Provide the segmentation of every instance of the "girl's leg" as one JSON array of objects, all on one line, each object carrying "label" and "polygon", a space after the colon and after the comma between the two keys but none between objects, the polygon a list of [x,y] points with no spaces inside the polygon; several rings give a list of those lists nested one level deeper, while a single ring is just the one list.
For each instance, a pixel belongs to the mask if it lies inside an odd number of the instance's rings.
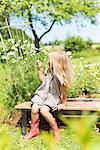
[{"label": "girl's leg", "polygon": [[32,107],[31,112],[31,120],[30,124],[31,128],[30,133],[29,131],[28,135],[25,136],[25,139],[30,139],[38,135],[39,135],[40,131],[39,130],[39,113],[38,115],[39,110],[39,106],[36,104],[35,103]]},{"label": "girl's leg", "polygon": [[31,110],[31,121],[34,122],[35,120],[39,120],[39,112],[38,114],[39,110],[39,106],[37,104],[33,104]]},{"label": "girl's leg", "polygon": [[51,113],[50,112],[50,108],[48,106],[44,105],[40,110],[40,112],[42,115],[48,122],[51,126],[54,131],[54,136],[56,141],[59,141],[60,139],[60,133],[55,119]]}]

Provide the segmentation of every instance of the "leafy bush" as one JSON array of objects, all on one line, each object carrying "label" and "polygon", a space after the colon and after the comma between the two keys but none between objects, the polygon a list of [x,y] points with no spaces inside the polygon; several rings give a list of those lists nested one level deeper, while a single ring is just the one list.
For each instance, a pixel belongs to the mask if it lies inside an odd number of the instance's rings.
[{"label": "leafy bush", "polygon": [[[7,96],[3,101],[4,105],[8,108],[13,108],[18,102],[29,101],[32,97],[34,95],[34,91],[36,90],[40,83],[38,79],[36,65],[36,60],[39,59],[43,62],[45,61],[44,65],[47,61],[47,52],[43,47],[40,52],[36,54],[35,49],[31,49],[33,48],[31,46],[29,51],[27,48],[27,42],[25,48],[25,43],[24,42],[25,52],[25,57],[22,57],[22,55],[19,56],[17,52],[18,51],[13,51],[14,55],[7,55],[12,52],[7,52],[5,55],[6,60],[6,64],[2,64],[3,68],[4,69],[6,74],[10,74],[7,76],[6,76],[5,80],[3,80],[2,86],[4,86],[6,90]],[[45,69],[45,65],[42,67]],[[15,43],[13,43],[14,45],[15,47]],[[18,48],[22,47],[22,45]]]},{"label": "leafy bush", "polygon": [[95,132],[95,127],[96,129],[95,125],[97,121],[97,115],[96,113],[92,114],[88,112],[86,113],[87,112],[83,113],[81,118],[74,118],[70,119],[66,118],[61,118],[63,121],[68,127],[71,133],[72,132],[74,135],[74,139],[76,140],[80,147],[80,150],[91,150],[100,149],[100,145],[99,138],[100,140],[99,134],[98,136]]},{"label": "leafy bush", "polygon": [[92,42],[89,38],[87,41],[82,40],[84,39],[82,38],[78,36],[79,37],[71,37],[65,40],[64,45],[65,45],[64,48],[65,46],[65,51],[73,51],[71,52],[77,51],[75,52],[80,51],[84,49],[90,48],[92,44]]},{"label": "leafy bush", "polygon": [[74,65],[74,77],[73,86],[69,91],[68,96],[71,97],[79,96],[80,94],[84,94],[86,95],[91,94],[100,93],[99,85],[100,81],[100,76],[99,71],[100,73],[100,68],[99,63],[93,63],[86,61],[85,62],[83,58],[80,58],[79,61],[79,67],[76,66],[78,65]]},{"label": "leafy bush", "polygon": [[99,51],[100,51],[100,46],[96,47],[96,50]]},{"label": "leafy bush", "polygon": [[89,48],[92,46],[93,42],[91,39],[87,39],[89,40],[85,41],[88,49]]},{"label": "leafy bush", "polygon": [[62,43],[62,41],[58,40],[54,40],[56,41],[50,42],[49,41],[48,45],[61,45]]},{"label": "leafy bush", "polygon": [[5,62],[11,58],[11,57],[15,58],[19,56],[20,57],[25,58],[28,52],[31,52],[33,48],[34,48],[32,44],[30,44],[30,42],[26,40],[23,41],[19,40],[12,39],[8,39],[8,41],[6,45],[3,49],[0,50],[0,60],[1,62]]}]

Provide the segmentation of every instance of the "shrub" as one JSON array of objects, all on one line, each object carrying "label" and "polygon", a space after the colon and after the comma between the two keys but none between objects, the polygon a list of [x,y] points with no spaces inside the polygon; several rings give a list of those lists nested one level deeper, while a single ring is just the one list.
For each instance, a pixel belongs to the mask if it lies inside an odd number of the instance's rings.
[{"label": "shrub", "polygon": [[83,60],[85,59],[81,58],[79,59],[80,63],[79,61],[79,67],[76,66],[78,65],[74,66],[74,75],[75,73],[74,77],[73,86],[69,91],[68,96],[71,97],[79,96],[80,94],[84,94],[86,95],[91,94],[100,93],[99,85],[100,81],[100,76],[99,71],[100,73],[100,68],[99,64],[95,63],[87,62],[89,61],[85,61]]},{"label": "shrub", "polygon": [[100,46],[99,46],[95,48],[97,49],[96,50],[100,51]]},{"label": "shrub", "polygon": [[86,49],[90,47],[91,47],[92,43],[92,41],[90,39],[86,41],[84,41],[81,37],[77,36],[79,37],[71,37],[65,40],[64,44],[65,50],[66,51],[73,51],[71,52],[77,51],[75,52],[80,51],[82,51],[80,50]]},{"label": "shrub", "polygon": [[74,137],[73,137],[77,142],[78,145],[79,143],[80,150],[91,150],[100,149],[100,144],[99,139],[100,139],[99,135],[95,133],[95,127],[96,129],[95,125],[97,121],[97,115],[99,114],[94,113],[92,114],[88,112],[86,112],[82,114],[82,117],[78,118],[71,118],[73,119],[64,118],[60,117],[64,123],[68,126],[67,130],[68,130],[74,134]]},{"label": "shrub", "polygon": [[[8,72],[9,69],[9,77],[8,75],[3,83],[3,85],[5,85],[7,95],[7,99],[6,97],[3,102],[6,107],[9,108],[14,108],[15,105],[19,102],[28,101],[33,97],[34,93],[35,89],[36,90],[40,83],[38,79],[36,65],[36,60],[39,59],[43,62],[46,62],[42,64],[46,64],[47,60],[47,54],[43,47],[40,52],[36,54],[34,49],[26,53],[26,55],[24,59],[22,56],[18,56],[15,52],[15,55],[14,56],[10,55],[9,56],[7,59],[6,64],[2,64],[3,68],[4,70],[5,68],[5,72]],[[44,70],[45,69],[45,65],[43,65]]]},{"label": "shrub", "polygon": [[0,60],[2,63],[7,61],[8,60],[12,57],[14,58],[18,57],[22,57],[24,59],[26,57],[27,53],[31,52],[29,53],[33,52],[34,46],[35,45],[32,45],[29,41],[25,40],[24,41],[12,39],[8,39],[6,46],[4,48],[0,49]]},{"label": "shrub", "polygon": [[93,43],[91,39],[88,39],[86,42],[87,48],[90,48],[91,47]]}]

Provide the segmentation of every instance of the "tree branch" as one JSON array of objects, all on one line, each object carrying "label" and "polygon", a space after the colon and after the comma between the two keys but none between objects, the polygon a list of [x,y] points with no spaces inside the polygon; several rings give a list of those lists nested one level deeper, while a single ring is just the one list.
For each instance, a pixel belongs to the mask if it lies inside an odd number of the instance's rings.
[{"label": "tree branch", "polygon": [[49,32],[52,28],[54,24],[56,21],[57,20],[53,20],[53,21],[49,29],[42,34],[39,39],[39,42],[43,37],[43,36]]},{"label": "tree branch", "polygon": [[29,17],[29,21],[31,29],[35,39],[38,39],[38,37],[35,30],[34,29],[32,22],[32,19],[30,15]]},{"label": "tree branch", "polygon": [[40,48],[38,35],[37,34],[32,23],[32,15],[30,11],[29,10],[28,17],[29,15],[29,20],[32,33],[33,33],[34,39],[34,43],[36,48],[39,49]]},{"label": "tree branch", "polygon": [[30,11],[28,13],[30,26],[35,39],[38,39],[38,34],[37,36],[35,29],[34,31],[34,27],[32,23],[32,15]]}]

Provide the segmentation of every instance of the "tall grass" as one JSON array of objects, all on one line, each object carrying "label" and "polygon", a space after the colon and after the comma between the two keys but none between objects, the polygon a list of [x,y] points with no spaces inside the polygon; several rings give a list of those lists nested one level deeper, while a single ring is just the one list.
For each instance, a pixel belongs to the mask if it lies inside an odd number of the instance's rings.
[{"label": "tall grass", "polygon": [[88,50],[83,50],[79,52],[73,52],[73,56],[74,58],[78,58],[82,57],[87,58],[100,57],[100,50],[94,49],[86,49]]}]

